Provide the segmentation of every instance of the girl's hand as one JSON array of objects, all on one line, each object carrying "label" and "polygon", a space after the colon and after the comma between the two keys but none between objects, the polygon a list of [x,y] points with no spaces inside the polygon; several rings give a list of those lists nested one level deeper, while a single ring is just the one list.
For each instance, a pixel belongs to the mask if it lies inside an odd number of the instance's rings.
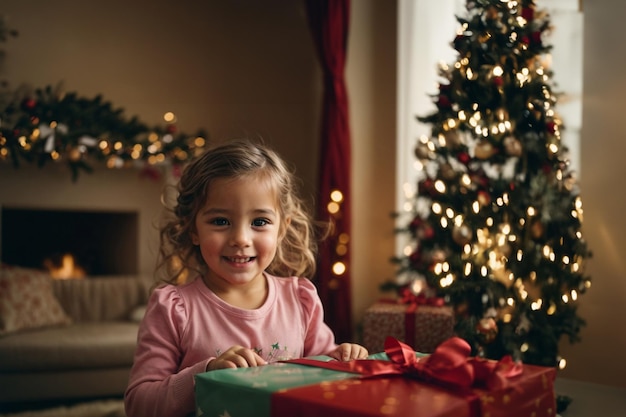
[{"label": "girl's hand", "polygon": [[338,346],[334,351],[328,354],[328,356],[341,361],[347,361],[355,359],[364,359],[368,357],[368,352],[366,348],[357,344],[347,343],[343,343]]},{"label": "girl's hand", "polygon": [[208,371],[219,369],[234,368],[243,368],[260,366],[268,364],[267,362],[255,352],[250,349],[235,345],[230,348],[218,357],[210,361],[205,369]]}]

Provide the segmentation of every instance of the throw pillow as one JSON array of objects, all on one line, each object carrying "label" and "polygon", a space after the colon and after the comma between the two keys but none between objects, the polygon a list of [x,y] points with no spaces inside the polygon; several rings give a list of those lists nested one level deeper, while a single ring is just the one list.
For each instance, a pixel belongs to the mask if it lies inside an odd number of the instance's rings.
[{"label": "throw pillow", "polygon": [[1,265],[0,270],[0,336],[23,330],[49,326],[70,324],[72,320],[66,313],[54,295],[50,276],[44,272],[33,269],[14,266]]}]

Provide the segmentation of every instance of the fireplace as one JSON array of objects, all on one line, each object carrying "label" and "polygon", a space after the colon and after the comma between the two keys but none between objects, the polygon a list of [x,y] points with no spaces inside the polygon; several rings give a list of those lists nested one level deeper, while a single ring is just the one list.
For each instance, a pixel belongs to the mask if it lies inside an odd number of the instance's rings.
[{"label": "fireplace", "polygon": [[[8,221],[6,213],[0,221],[0,253],[2,262],[8,263],[7,257],[12,252],[18,252],[12,238],[5,237],[8,227],[17,235],[15,241],[34,248],[36,244],[47,245],[51,242],[58,242],[52,248],[57,254],[61,252],[60,242],[69,245],[81,242],[75,251],[79,254],[88,248],[93,255],[86,255],[85,266],[93,270],[94,274],[111,276],[135,274],[153,278],[157,261],[159,238],[158,228],[163,214],[162,196],[167,185],[175,181],[168,171],[159,179],[142,176],[138,169],[110,169],[100,165],[94,165],[94,173],[82,175],[74,182],[67,168],[60,164],[47,165],[42,168],[23,164],[17,169],[6,163],[0,163],[0,216],[4,210],[26,210],[45,217],[38,226],[29,224],[17,226],[18,222]],[[29,261],[29,265],[40,265],[40,256]],[[30,229],[30,239],[22,237]],[[43,236],[49,229],[52,235]],[[15,256],[24,256],[20,250]],[[70,228],[75,229],[70,236]]]},{"label": "fireplace", "polygon": [[64,257],[71,256],[77,270],[83,270],[86,276],[138,274],[138,213],[134,211],[107,211],[47,209],[22,207],[9,207],[3,206],[0,211],[0,244],[1,260],[6,264],[45,269],[58,268]]}]

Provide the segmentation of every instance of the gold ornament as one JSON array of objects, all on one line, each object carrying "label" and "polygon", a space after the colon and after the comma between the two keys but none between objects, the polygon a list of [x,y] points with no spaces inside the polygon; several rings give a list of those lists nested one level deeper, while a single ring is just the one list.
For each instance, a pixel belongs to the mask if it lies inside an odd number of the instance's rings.
[{"label": "gold ornament", "polygon": [[444,132],[444,137],[446,142],[446,146],[450,148],[455,148],[462,144],[462,140],[457,130],[451,130]]},{"label": "gold ornament", "polygon": [[452,237],[455,242],[461,246],[462,246],[470,242],[473,235],[471,228],[465,224],[461,224],[460,226],[454,226],[452,233]]},{"label": "gold ornament", "polygon": [[491,6],[487,8],[486,13],[486,18],[492,20],[496,19],[498,16],[498,11],[496,7],[492,6]]},{"label": "gold ornament", "polygon": [[450,164],[446,163],[445,163],[440,166],[440,167],[439,171],[442,177],[447,180],[451,180],[455,178],[456,177],[456,173]]},{"label": "gold ornament", "polygon": [[420,144],[416,146],[414,151],[415,155],[418,159],[429,159],[431,153],[427,145],[422,143],[420,143]]},{"label": "gold ornament", "polygon": [[430,261],[433,263],[440,263],[445,261],[446,259],[446,253],[442,250],[438,249],[440,250],[435,250],[431,252],[430,257]]},{"label": "gold ornament", "polygon": [[476,327],[476,331],[481,337],[484,343],[490,343],[494,341],[497,335],[498,331],[498,327],[496,322],[494,318],[488,317],[489,318],[484,318],[479,321]]},{"label": "gold ornament", "polygon": [[80,160],[82,156],[82,155],[79,149],[75,148],[73,148],[69,150],[68,155],[68,159],[73,162],[76,162]]},{"label": "gold ornament", "polygon": [[521,156],[522,152],[522,145],[520,141],[513,137],[509,136],[509,137],[505,138],[504,143],[505,150],[508,155],[513,156]]},{"label": "gold ornament", "polygon": [[476,145],[475,150],[475,154],[476,158],[483,160],[487,159],[494,155],[496,151],[493,146],[490,142],[486,140],[482,140]]}]

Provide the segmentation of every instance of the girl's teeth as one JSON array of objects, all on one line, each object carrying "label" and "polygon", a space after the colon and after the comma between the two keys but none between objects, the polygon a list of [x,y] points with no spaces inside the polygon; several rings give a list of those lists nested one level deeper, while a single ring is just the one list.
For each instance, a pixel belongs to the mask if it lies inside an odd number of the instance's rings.
[{"label": "girl's teeth", "polygon": [[237,263],[244,263],[249,261],[250,260],[249,256],[248,258],[231,258],[231,261]]}]

